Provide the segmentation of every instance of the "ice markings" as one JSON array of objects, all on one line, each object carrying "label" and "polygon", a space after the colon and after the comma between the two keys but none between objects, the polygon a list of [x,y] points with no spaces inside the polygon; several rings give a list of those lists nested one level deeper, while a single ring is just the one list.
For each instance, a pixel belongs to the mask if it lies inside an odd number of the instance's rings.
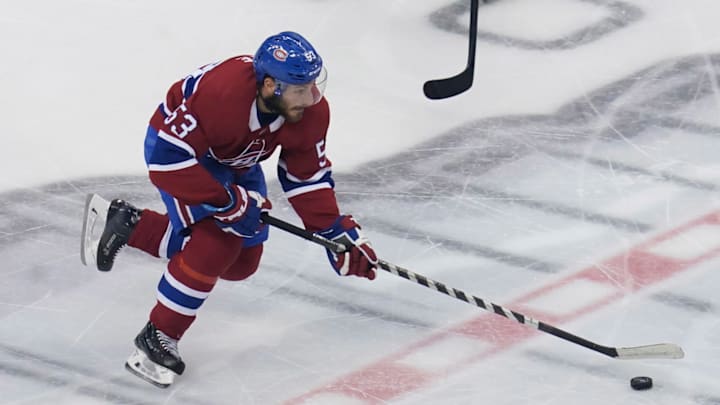
[{"label": "ice markings", "polygon": [[367,405],[369,402],[340,393],[324,393],[306,399],[298,404],[307,405],[336,405],[340,404],[345,405]]},{"label": "ice markings", "polygon": [[377,231],[411,240],[425,241],[429,239],[437,243],[443,248],[463,253],[476,255],[494,260],[503,263],[524,268],[533,271],[544,273],[553,273],[557,271],[560,266],[557,264],[543,261],[537,258],[531,258],[467,242],[454,240],[436,235],[430,235],[426,232],[411,228],[411,227],[384,221],[378,218],[371,218],[364,221],[366,225]]},{"label": "ice markings", "polygon": [[[637,72],[568,103],[549,115],[502,116],[484,119],[462,125],[448,133],[390,158],[370,163],[351,175],[336,174],[341,203],[363,208],[369,205],[367,189],[385,205],[381,218],[366,214],[364,221],[383,232],[403,238],[431,242],[447,249],[490,258],[519,267],[550,273],[563,264],[550,245],[539,258],[527,250],[508,251],[507,246],[517,246],[527,235],[540,234],[579,226],[588,237],[602,238],[602,230],[589,225],[597,225],[618,233],[645,233],[676,223],[674,205],[714,197],[706,193],[719,191],[717,162],[713,153],[720,123],[713,113],[718,108],[711,84],[717,82],[717,70],[708,67],[720,66],[720,55],[700,55],[667,60]],[[444,222],[456,224],[458,216],[465,219],[453,235],[432,232],[437,227],[413,225]],[[410,203],[416,207],[410,217],[403,212],[387,216],[394,203]],[[529,211],[546,213],[559,218],[540,219]],[[557,229],[560,217],[573,220]],[[497,235],[491,239],[482,237],[488,233]]]},{"label": "ice markings", "polygon": [[646,251],[659,255],[679,260],[687,261],[694,260],[704,255],[711,253],[720,247],[720,226],[713,224],[704,224],[687,230],[661,242],[647,249]]},{"label": "ice markings", "polygon": [[565,317],[582,309],[604,301],[616,294],[617,290],[609,284],[597,282],[580,278],[571,280],[567,283],[559,286],[525,302],[524,305],[536,311],[541,311],[546,314],[557,317],[561,316]]},{"label": "ice markings", "polygon": [[473,338],[459,336],[448,336],[424,347],[422,351],[412,351],[397,361],[397,363],[416,368],[428,373],[437,373],[438,371],[448,369],[462,363],[468,359],[473,358],[492,348],[492,344]]},{"label": "ice markings", "polygon": [[713,313],[717,311],[716,306],[711,302],[693,297],[669,292],[662,292],[657,294],[653,295],[653,299],[666,304],[682,308],[696,312],[705,313]]},{"label": "ice markings", "polygon": [[[598,40],[610,34],[626,27],[640,20],[644,14],[642,10],[626,2],[601,0],[554,0],[550,1],[528,0],[530,1],[499,2],[481,7],[479,13],[479,23],[478,40],[484,41],[504,46],[535,50],[551,50],[572,49]],[[467,1],[458,1],[433,13],[430,17],[431,22],[439,28],[447,31],[467,35],[467,27],[460,24],[458,17],[467,12]],[[543,8],[547,9],[561,7],[563,14],[554,16],[552,25],[538,16],[543,14]],[[517,24],[518,20],[531,23]],[[497,2],[486,0],[485,4]],[[507,16],[511,16],[512,21],[507,21]],[[534,20],[539,20],[537,24],[531,24]]]}]

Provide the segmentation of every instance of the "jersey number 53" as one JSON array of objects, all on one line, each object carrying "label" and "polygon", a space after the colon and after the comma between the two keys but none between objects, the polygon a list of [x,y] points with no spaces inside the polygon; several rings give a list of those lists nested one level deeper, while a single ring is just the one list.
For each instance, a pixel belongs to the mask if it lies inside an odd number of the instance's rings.
[{"label": "jersey number 53", "polygon": [[[187,108],[184,103],[183,103],[164,120],[164,123],[169,126],[170,131],[179,138],[183,138],[188,135],[188,133],[197,128],[197,120],[193,115],[187,112]],[[178,123],[173,123],[178,117],[182,117],[182,121]]]}]

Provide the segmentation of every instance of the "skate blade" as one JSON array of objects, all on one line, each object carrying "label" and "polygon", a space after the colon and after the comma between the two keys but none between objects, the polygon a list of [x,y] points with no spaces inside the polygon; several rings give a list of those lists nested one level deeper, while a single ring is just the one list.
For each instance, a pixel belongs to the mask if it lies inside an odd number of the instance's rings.
[{"label": "skate blade", "polygon": [[81,237],[81,244],[80,255],[81,261],[85,266],[96,265],[96,260],[97,248],[107,214],[110,202],[95,194],[87,194],[84,212],[84,219]]},{"label": "skate blade", "polygon": [[176,374],[172,371],[151,361],[141,350],[135,349],[134,353],[129,357],[124,367],[133,374],[142,379],[160,388],[167,388],[173,383]]}]

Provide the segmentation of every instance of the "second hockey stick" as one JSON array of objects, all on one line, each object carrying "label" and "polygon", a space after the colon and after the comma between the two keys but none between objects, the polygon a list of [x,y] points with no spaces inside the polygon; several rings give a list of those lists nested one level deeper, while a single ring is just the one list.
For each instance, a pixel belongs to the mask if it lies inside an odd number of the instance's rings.
[{"label": "second hockey stick", "polygon": [[[624,359],[679,359],[684,357],[684,353],[681,347],[675,344],[667,343],[627,347],[617,347],[605,346],[588,340],[546,323],[487,301],[446,285],[383,260],[379,260],[378,267],[395,275],[452,297],[530,327],[552,335],[613,358]],[[336,253],[343,253],[348,249],[345,245],[332,241],[263,212],[262,217],[263,222],[320,245]]]},{"label": "second hockey stick", "polygon": [[430,99],[442,99],[451,97],[461,93],[467,90],[472,86],[474,76],[474,72],[477,37],[477,27],[479,0],[471,0],[468,53],[468,56],[466,68],[460,73],[454,76],[448,78],[431,80],[424,83],[423,90],[426,97]]}]

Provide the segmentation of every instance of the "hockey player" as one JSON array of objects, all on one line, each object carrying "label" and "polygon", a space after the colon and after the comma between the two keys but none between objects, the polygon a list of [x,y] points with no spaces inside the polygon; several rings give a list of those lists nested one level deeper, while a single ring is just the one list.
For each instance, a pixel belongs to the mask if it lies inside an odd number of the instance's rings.
[{"label": "hockey player", "polygon": [[157,287],[157,301],[150,313],[148,322],[135,339],[136,349],[125,364],[127,369],[157,386],[166,387],[186,368],[178,352],[178,342],[196,318],[197,312],[219,279],[234,281],[244,280],[257,270],[269,229],[261,224],[261,213],[272,209],[260,163],[280,147],[277,175],[286,196],[307,229],[352,247],[340,256],[327,251],[329,262],[337,273],[374,279],[377,258],[369,242],[351,216],[340,214],[334,192],[330,161],[325,153],[325,140],[329,122],[329,106],[323,95],[327,75],[321,57],[306,39],[294,32],[283,32],[265,39],[254,56],[238,56],[202,67],[171,86],[166,98],[151,117],[145,140],[145,156],[151,182],[157,187],[168,212],[163,214],[147,209],[141,210],[122,200],[113,200],[108,208],[107,221],[97,247],[96,267],[103,272],[111,270],[117,252],[126,244],[155,256],[170,259]]}]

